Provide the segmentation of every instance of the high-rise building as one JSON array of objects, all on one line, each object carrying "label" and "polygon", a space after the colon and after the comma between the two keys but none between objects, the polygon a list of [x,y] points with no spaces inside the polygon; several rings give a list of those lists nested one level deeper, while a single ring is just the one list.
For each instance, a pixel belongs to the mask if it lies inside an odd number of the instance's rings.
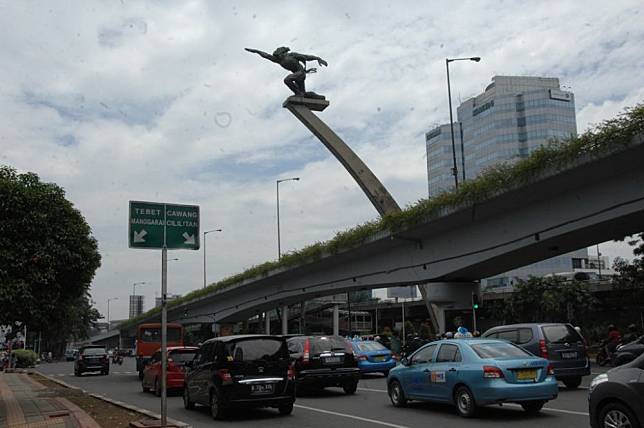
[{"label": "high-rise building", "polygon": [[129,320],[136,317],[143,313],[144,303],[144,296],[140,295],[131,295],[129,299]]},{"label": "high-rise building", "polygon": [[[453,190],[455,183],[453,169],[455,155],[459,183],[465,180],[474,178],[487,168],[502,162],[513,162],[526,157],[533,151],[553,138],[566,138],[576,135],[576,122],[573,92],[561,90],[558,78],[508,76],[494,76],[484,92],[463,102],[457,109],[457,121],[453,124],[455,148],[452,144],[450,124],[438,126],[426,134],[428,181],[428,193],[430,198],[446,191]],[[540,276],[546,274],[573,270],[572,258],[588,258],[587,250],[583,249],[505,273],[487,281],[487,284],[510,285],[514,277]]]},{"label": "high-rise building", "polygon": [[[548,142],[551,138],[564,138],[576,135],[576,124],[574,98],[572,92],[561,90],[558,78],[506,76],[494,76],[484,92],[463,102],[457,109],[457,120],[454,124],[454,135],[459,183],[464,178],[474,178],[484,169],[502,162],[511,162],[528,156],[532,151]],[[446,124],[437,127],[426,134],[429,197],[435,196],[442,191],[454,189],[454,178],[452,173],[453,159],[450,126]]]}]

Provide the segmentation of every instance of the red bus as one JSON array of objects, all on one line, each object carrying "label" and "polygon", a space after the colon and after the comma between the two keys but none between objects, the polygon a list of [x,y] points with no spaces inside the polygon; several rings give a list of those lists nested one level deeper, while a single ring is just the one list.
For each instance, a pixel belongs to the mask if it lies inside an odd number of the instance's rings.
[{"label": "red bus", "polygon": [[[161,323],[147,323],[138,326],[137,336],[135,345],[136,347],[136,367],[140,380],[143,376],[143,370],[152,355],[161,348]],[[167,323],[167,346],[180,347],[184,346],[184,330],[182,324]]]}]

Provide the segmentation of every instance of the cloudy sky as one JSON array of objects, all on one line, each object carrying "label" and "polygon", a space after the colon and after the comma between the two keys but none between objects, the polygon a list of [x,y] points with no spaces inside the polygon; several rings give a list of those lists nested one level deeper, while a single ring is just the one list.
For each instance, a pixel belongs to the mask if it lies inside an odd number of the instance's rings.
[{"label": "cloudy sky", "polygon": [[[332,104],[321,116],[355,149],[403,206],[427,196],[424,131],[448,118],[444,58],[481,55],[481,63],[460,62],[451,67],[455,103],[483,91],[493,75],[527,75],[559,77],[563,86],[575,92],[579,132],[644,99],[644,19],[640,1],[553,1],[533,2],[506,1],[418,2],[370,1],[215,1],[100,1],[20,2],[1,0],[0,5],[0,63],[0,163],[35,173],[66,188],[68,198],[82,211],[98,241],[103,260],[91,289],[98,308],[105,314],[107,297],[120,298],[111,304],[111,319],[127,318],[127,301],[134,281],[146,281],[140,289],[149,308],[160,288],[160,252],[127,249],[128,200],[149,200],[201,205],[201,229],[223,228],[223,232],[208,236],[208,282],[276,257],[275,179],[297,176],[302,180],[281,184],[282,249],[288,251],[328,238],[340,231],[378,215],[343,168],[280,103],[290,94],[282,82],[285,70],[242,49],[252,47],[267,51],[283,45],[327,59],[330,66],[307,78],[308,87],[326,95]],[[202,252],[174,251],[169,264],[169,292],[184,293],[202,286]],[[601,250],[611,256],[631,254],[624,246],[608,243]]]}]

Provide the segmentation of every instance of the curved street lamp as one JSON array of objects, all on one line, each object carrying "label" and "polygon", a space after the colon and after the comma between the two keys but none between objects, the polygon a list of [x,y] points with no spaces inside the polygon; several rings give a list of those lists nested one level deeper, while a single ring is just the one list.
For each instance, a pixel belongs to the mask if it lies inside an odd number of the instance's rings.
[{"label": "curved street lamp", "polygon": [[[448,90],[449,108],[450,120],[451,140],[452,146],[453,162],[452,173],[454,177],[455,189],[458,189],[458,173],[456,159],[456,154],[454,133],[453,120],[452,104],[451,95],[450,78],[449,71],[449,63],[456,61],[464,61],[466,60],[471,61],[478,62],[482,59],[479,57],[467,57],[463,58],[446,58],[447,82]],[[463,174],[464,176],[464,149],[462,145],[462,154]]]}]

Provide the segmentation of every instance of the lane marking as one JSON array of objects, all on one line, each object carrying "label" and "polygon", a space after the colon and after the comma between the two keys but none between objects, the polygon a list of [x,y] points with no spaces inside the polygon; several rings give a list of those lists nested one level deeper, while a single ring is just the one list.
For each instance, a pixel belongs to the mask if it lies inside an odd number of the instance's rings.
[{"label": "lane marking", "polygon": [[[562,409],[558,409],[547,407],[543,407],[542,410],[547,411],[562,413],[575,415],[584,416],[589,416],[589,413],[584,412],[574,411]],[[504,406],[502,407],[511,407],[522,408],[519,404],[513,403],[506,403],[502,405]]]},{"label": "lane marking", "polygon": [[366,388],[358,387],[357,389],[362,391],[377,392],[383,393],[387,393],[387,391],[385,390],[378,389]]},{"label": "lane marking", "polygon": [[301,405],[298,404],[294,404],[294,407],[312,411],[343,417],[362,421],[394,428],[408,428],[408,427],[400,425],[390,423],[362,417],[332,411],[315,408]]},{"label": "lane marking", "polygon": [[[543,407],[543,410],[562,413],[577,415],[585,416],[589,416],[589,413],[569,410],[552,408],[548,407]],[[358,390],[362,390],[366,391],[375,392],[387,393],[387,391],[383,390],[367,388],[358,388]],[[511,403],[504,403],[503,406],[522,408],[519,404]],[[584,387],[580,386],[579,389],[588,389],[588,387]]]}]

